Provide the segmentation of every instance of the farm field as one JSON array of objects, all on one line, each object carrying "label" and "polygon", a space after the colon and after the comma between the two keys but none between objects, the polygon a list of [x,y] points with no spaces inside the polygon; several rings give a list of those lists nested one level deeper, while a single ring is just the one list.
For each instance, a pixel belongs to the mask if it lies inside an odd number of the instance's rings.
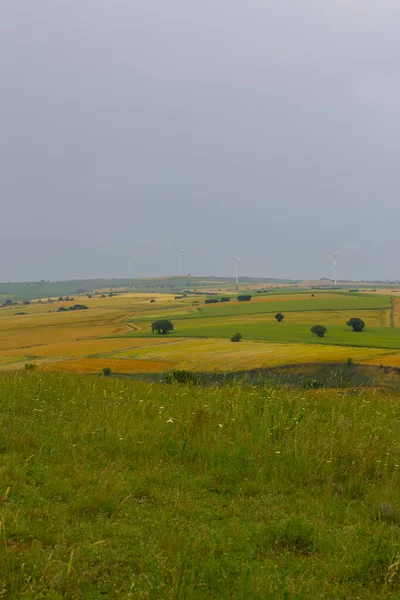
[{"label": "farm field", "polygon": [[296,364],[326,362],[344,362],[350,357],[357,362],[368,360],[373,364],[378,360],[382,363],[381,357],[391,358],[391,352],[368,348],[348,348],[340,346],[309,344],[290,344],[268,343],[252,341],[243,341],[239,344],[232,344],[229,340],[215,339],[200,339],[196,340],[181,338],[177,338],[163,344],[143,346],[113,354],[114,357],[173,361],[177,367],[195,371],[212,371],[217,370],[224,372],[238,371],[249,369],[267,368],[289,364]]},{"label": "farm field", "polygon": [[[321,339],[315,337],[310,331],[310,325],[314,324],[313,321],[307,324],[297,323],[290,327],[285,327],[286,324],[268,323],[244,323],[237,320],[231,323],[215,323],[211,320],[205,320],[200,323],[195,320],[179,321],[174,331],[168,335],[180,337],[184,336],[192,338],[198,337],[213,338],[224,338],[229,339],[236,331],[240,331],[244,339],[297,343],[304,343],[324,345],[341,345],[359,347],[369,347],[393,349],[400,349],[400,337],[398,329],[390,328],[371,327],[359,334],[355,333],[345,326],[330,325],[325,337]],[[137,336],[152,336],[151,331],[140,330],[128,335]]]},{"label": "farm field", "polygon": [[[391,305],[390,297],[382,295],[362,294],[347,294],[336,292],[330,293],[321,292],[313,294],[299,294],[264,296],[256,296],[249,302],[239,302],[233,299],[228,303],[209,304],[196,307],[186,305],[190,317],[198,319],[214,317],[228,317],[281,312],[291,312],[344,310],[390,309]],[[164,311],[165,318],[173,317]],[[184,314],[180,317],[174,318],[186,318]]]},{"label": "farm field", "polygon": [[[0,307],[0,370],[21,369],[28,362],[35,362],[40,369],[64,372],[100,372],[105,366],[123,374],[162,372],[172,368],[208,372],[239,371],[292,364],[352,361],[397,367],[396,356],[400,354],[399,305],[400,299],[377,293],[356,294],[343,291],[275,290],[273,294],[257,294],[248,302],[238,302],[233,294],[229,303],[205,304],[203,296],[175,297],[171,294],[129,293],[90,297],[86,295],[76,296],[71,302],[54,300],[43,302],[34,301],[27,305]],[[174,325],[174,331],[166,336],[152,334],[151,323],[156,319],[170,318]],[[358,316],[366,322],[365,332],[355,334],[345,324],[351,316]],[[313,324],[324,324],[329,331],[323,339],[317,339],[309,330]],[[56,312],[62,307],[67,309],[75,303],[85,304],[89,310]],[[232,344],[230,337],[238,331],[244,336],[240,344]],[[278,310],[286,315],[283,323],[277,323],[274,316]]]},{"label": "farm field", "polygon": [[231,385],[220,388],[188,385],[167,385],[71,374],[35,372],[0,373],[0,588],[3,598],[91,598],[168,600],[174,598],[223,600],[252,598],[381,600],[400,596],[399,548],[400,544],[400,402],[396,394],[375,390],[299,390],[270,386]]},{"label": "farm field", "polygon": [[101,373],[104,368],[111,368],[113,372],[124,374],[135,373],[161,373],[175,366],[172,362],[151,360],[134,360],[130,359],[126,360],[113,357],[108,359],[102,358],[82,358],[56,362],[48,363],[40,368],[44,371],[51,371],[75,373]]}]

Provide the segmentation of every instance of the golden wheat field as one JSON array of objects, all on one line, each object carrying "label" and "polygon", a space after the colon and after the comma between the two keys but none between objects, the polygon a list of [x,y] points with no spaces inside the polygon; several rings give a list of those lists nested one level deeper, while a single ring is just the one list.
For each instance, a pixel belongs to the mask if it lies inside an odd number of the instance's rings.
[{"label": "golden wheat field", "polygon": [[122,352],[114,353],[116,357],[173,361],[177,367],[196,371],[211,371],[217,369],[224,371],[232,371],[259,368],[266,368],[289,364],[298,364],[310,362],[319,362],[344,361],[350,356],[357,361],[362,361],[382,355],[382,350],[367,348],[351,348],[343,346],[324,346],[308,344],[289,344],[269,343],[254,341],[243,341],[238,344],[232,344],[229,340],[217,339],[203,339],[173,338],[170,342],[156,346],[144,346]]},{"label": "golden wheat field", "polygon": [[364,361],[367,364],[388,366],[386,367],[400,368],[400,353],[396,352],[397,353],[390,352],[383,354],[370,358]]},{"label": "golden wheat field", "polygon": [[109,358],[78,358],[69,360],[40,365],[40,369],[46,371],[68,372],[81,373],[100,373],[105,368],[110,368],[113,372],[126,374],[133,373],[161,373],[171,368],[175,364],[166,361],[140,360],[136,360]]}]

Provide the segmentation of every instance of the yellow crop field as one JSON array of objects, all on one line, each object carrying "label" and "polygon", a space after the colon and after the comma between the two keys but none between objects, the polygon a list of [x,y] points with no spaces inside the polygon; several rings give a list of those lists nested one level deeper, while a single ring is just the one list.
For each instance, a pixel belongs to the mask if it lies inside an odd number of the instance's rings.
[{"label": "yellow crop field", "polygon": [[[64,341],[41,345],[36,345],[30,348],[21,348],[12,350],[12,355],[16,357],[20,356],[27,357],[87,357],[96,354],[106,354],[120,350],[129,349],[133,349],[137,347],[162,344],[169,341],[163,337],[155,338],[101,338]],[[2,354],[0,351],[0,361]]]},{"label": "yellow crop field", "polygon": [[269,343],[254,341],[243,341],[238,344],[233,344],[229,340],[217,339],[197,339],[173,338],[170,342],[157,346],[138,347],[133,350],[116,353],[112,357],[143,358],[171,361],[175,363],[175,367],[198,371],[212,371],[216,369],[224,371],[231,371],[272,367],[287,364],[298,364],[316,362],[336,362],[346,361],[350,355],[354,361],[361,361],[382,354],[382,350],[367,348],[352,348],[341,346],[325,346],[309,344],[289,344]]},{"label": "yellow crop field", "polygon": [[400,298],[393,298],[392,301],[392,312],[391,316],[392,320],[392,326],[396,327],[400,327]]},{"label": "yellow crop field", "polygon": [[387,352],[389,353],[380,354],[375,357],[370,358],[363,361],[365,364],[380,365],[391,367],[395,367],[400,368],[400,353]]},{"label": "yellow crop field", "polygon": [[10,356],[0,356],[0,368],[6,367],[13,364],[19,360],[19,358],[18,357]]},{"label": "yellow crop field", "polygon": [[0,354],[10,354],[10,350],[31,349],[36,346],[47,345],[63,341],[72,341],[79,339],[122,334],[130,329],[125,325],[124,318],[129,314],[112,311],[102,311],[98,310],[88,314],[88,311],[72,311],[68,313],[51,313],[36,315],[11,316],[7,319],[0,319]]},{"label": "yellow crop field", "polygon": [[113,372],[126,374],[135,373],[161,373],[173,367],[173,363],[164,361],[142,360],[136,360],[108,358],[82,358],[78,359],[73,359],[65,361],[54,362],[42,365],[38,365],[40,369],[46,371],[85,373],[101,373],[103,368],[110,368]]}]

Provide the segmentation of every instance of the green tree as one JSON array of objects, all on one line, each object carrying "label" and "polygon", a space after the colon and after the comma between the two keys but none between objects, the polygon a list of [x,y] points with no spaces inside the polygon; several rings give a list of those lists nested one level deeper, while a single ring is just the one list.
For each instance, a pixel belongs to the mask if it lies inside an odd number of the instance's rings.
[{"label": "green tree", "polygon": [[323,338],[326,332],[327,332],[327,328],[325,326],[321,325],[313,325],[315,326],[311,327],[311,332],[320,338]]},{"label": "green tree", "polygon": [[159,334],[166,334],[173,330],[174,328],[172,322],[169,320],[163,319],[165,320],[158,320],[152,323],[152,324],[151,328],[153,333],[156,332]]},{"label": "green tree", "polygon": [[362,319],[358,318],[352,318],[347,321],[347,326],[352,327],[353,331],[356,332],[362,332],[365,326],[365,322]]},{"label": "green tree", "polygon": [[279,322],[282,322],[284,318],[284,315],[280,312],[275,315],[275,319]]},{"label": "green tree", "polygon": [[233,335],[232,334],[231,341],[234,342],[240,342],[242,338],[242,334],[241,333],[237,333]]}]

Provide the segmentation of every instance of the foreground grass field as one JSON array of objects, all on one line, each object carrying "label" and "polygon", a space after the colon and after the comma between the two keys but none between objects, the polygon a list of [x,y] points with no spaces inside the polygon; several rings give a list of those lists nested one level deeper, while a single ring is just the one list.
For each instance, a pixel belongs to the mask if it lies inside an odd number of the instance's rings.
[{"label": "foreground grass field", "polygon": [[6,598],[99,598],[198,599],[299,598],[371,599],[398,598],[400,594],[400,398],[375,391],[314,391],[279,389],[270,386],[209,388],[159,385],[91,377],[33,372],[0,374],[0,596]]}]

